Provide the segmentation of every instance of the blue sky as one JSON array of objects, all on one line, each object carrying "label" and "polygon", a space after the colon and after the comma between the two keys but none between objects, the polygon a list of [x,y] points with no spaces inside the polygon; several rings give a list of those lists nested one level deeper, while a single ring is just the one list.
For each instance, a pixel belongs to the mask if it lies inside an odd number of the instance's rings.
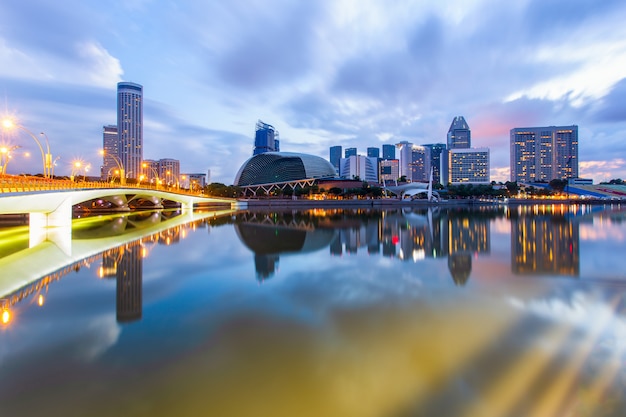
[{"label": "blue sky", "polygon": [[[254,127],[258,118],[275,126],[281,135],[281,150],[312,153],[327,158],[329,146],[357,147],[362,154],[368,147],[407,140],[417,144],[443,142],[453,117],[462,114],[472,129],[472,146],[491,148],[491,180],[506,181],[509,173],[509,130],[514,127],[578,124],[579,132],[580,175],[599,181],[626,176],[626,2],[614,0],[523,0],[509,3],[496,0],[318,0],[303,2],[289,0],[205,1],[128,0],[124,1],[70,0],[3,0],[0,4],[0,112],[11,115],[33,133],[46,132],[54,158],[60,156],[55,174],[69,174],[71,162],[79,158],[99,168],[103,125],[116,123],[116,83],[125,80],[144,85],[144,159],[175,158],[181,160],[181,172],[212,172],[211,180],[231,184],[240,165],[252,155]],[[24,134],[3,136],[3,141],[19,145],[7,169],[13,173],[42,171],[36,142]]]}]

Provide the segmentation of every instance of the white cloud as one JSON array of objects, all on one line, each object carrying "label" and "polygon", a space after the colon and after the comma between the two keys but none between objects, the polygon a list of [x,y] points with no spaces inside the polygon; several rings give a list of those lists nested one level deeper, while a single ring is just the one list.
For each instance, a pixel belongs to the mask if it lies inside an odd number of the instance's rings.
[{"label": "white cloud", "polygon": [[118,59],[110,55],[106,49],[96,42],[80,42],[76,47],[80,55],[85,61],[84,63],[86,68],[83,81],[91,85],[107,88],[114,86],[120,81],[122,81],[123,70]]}]

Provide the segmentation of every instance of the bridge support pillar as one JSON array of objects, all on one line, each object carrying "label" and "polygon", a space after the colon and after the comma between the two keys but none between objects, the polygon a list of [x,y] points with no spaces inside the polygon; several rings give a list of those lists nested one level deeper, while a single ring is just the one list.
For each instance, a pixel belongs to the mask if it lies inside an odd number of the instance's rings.
[{"label": "bridge support pillar", "polygon": [[66,254],[71,254],[71,241],[72,209],[72,204],[70,199],[65,199],[54,211],[47,213],[34,212],[29,214],[29,248],[32,248],[45,241],[51,241],[61,249]]}]

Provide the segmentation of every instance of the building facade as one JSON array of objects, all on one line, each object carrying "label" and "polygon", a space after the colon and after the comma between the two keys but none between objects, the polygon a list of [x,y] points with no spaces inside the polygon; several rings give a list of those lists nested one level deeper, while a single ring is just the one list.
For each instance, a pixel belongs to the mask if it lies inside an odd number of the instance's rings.
[{"label": "building facade", "polygon": [[378,183],[378,159],[373,157],[368,157],[360,155],[353,155],[347,158],[341,159],[340,177],[350,179],[358,178],[363,181],[366,181],[372,183]]},{"label": "building facade", "polygon": [[164,185],[171,186],[175,186],[179,185],[180,179],[180,161],[176,159],[167,158],[158,160],[158,169],[159,177]]},{"label": "building facade", "polygon": [[490,184],[490,173],[489,148],[474,148],[472,149],[453,149],[448,151],[448,162],[449,182],[453,184],[469,183],[476,184]]},{"label": "building facade", "polygon": [[383,144],[382,147],[382,158],[387,160],[391,160],[396,159],[395,153],[396,147],[395,145],[387,144]]},{"label": "building facade", "polygon": [[471,131],[468,125],[463,116],[456,116],[453,120],[448,131],[447,136],[447,149],[466,149],[471,147]]},{"label": "building facade", "polygon": [[395,182],[399,177],[399,160],[395,159],[382,159],[379,163],[379,173],[380,183],[386,184],[391,182]]},{"label": "building facade", "polygon": [[357,154],[357,148],[346,148],[345,151],[345,158],[349,158],[351,156],[356,156]]},{"label": "building facade", "polygon": [[440,143],[433,144],[422,145],[430,149],[430,164],[433,176],[433,184],[444,184],[442,181],[442,177],[441,173],[442,169],[442,155],[445,155],[446,151],[446,144]]},{"label": "building facade", "polygon": [[329,158],[330,156],[330,162],[335,168],[337,172],[338,173],[339,173],[340,163],[340,161],[342,157],[342,146],[334,146],[330,147],[330,153]]},{"label": "building facade", "polygon": [[402,141],[396,145],[397,154],[399,162],[399,178],[404,176],[408,180],[412,179],[411,172],[412,153],[412,148],[413,144],[407,141]]},{"label": "building facade", "polygon": [[431,165],[430,148],[419,145],[413,145],[411,148],[411,155],[410,170],[411,176],[409,177],[412,182],[428,182],[430,175]]},{"label": "building facade", "polygon": [[273,126],[265,123],[258,119],[255,129],[255,138],[253,155],[256,155],[268,152],[280,152],[279,133],[275,130]]},{"label": "building facade", "polygon": [[118,151],[117,155],[124,169],[126,178],[140,178],[143,156],[143,87],[138,84],[130,82],[120,82],[117,86],[117,117],[118,139]]},{"label": "building facade", "polygon": [[101,168],[101,180],[107,180],[113,177],[116,170],[120,170],[119,163],[115,160],[118,157],[119,151],[118,130],[116,125],[107,125],[103,127],[103,164]]},{"label": "building facade", "polygon": [[367,150],[367,156],[370,157],[380,158],[380,149],[375,147],[368,147]]},{"label": "building facade", "polygon": [[510,129],[510,180],[525,183],[540,182],[548,182],[554,179],[569,179],[578,177],[578,126],[561,126],[518,128]]}]

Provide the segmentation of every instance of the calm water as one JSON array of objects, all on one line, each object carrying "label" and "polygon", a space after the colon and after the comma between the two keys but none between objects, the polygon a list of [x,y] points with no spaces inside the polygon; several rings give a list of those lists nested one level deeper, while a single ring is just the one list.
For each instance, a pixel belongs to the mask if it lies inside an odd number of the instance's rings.
[{"label": "calm water", "polygon": [[[623,416],[626,412],[626,210],[619,207],[574,207],[548,206],[482,210],[455,209],[371,211],[363,210],[209,213],[189,224],[172,214],[76,220],[70,246],[61,239],[27,250],[29,239],[16,229],[5,229],[1,280],[9,281],[10,262],[24,262],[34,268],[46,260],[93,251],[87,258],[64,267],[15,293],[3,295],[7,323],[0,326],[0,416],[342,416],[370,417],[403,416]],[[172,221],[182,223],[168,230],[162,227]]]}]

